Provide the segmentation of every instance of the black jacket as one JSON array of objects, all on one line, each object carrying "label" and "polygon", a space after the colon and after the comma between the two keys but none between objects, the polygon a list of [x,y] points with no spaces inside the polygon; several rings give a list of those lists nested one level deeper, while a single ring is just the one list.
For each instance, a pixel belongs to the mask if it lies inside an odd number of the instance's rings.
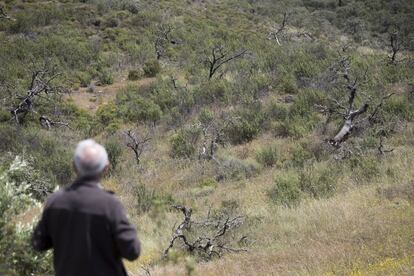
[{"label": "black jacket", "polygon": [[62,276],[127,275],[121,259],[122,257],[132,261],[140,256],[140,244],[134,227],[129,223],[122,205],[112,194],[100,188],[97,182],[89,180],[78,180],[70,186],[60,190],[49,197],[46,203],[41,219],[35,229],[32,238],[32,244],[35,249],[41,251],[54,248],[54,267],[56,276]]}]

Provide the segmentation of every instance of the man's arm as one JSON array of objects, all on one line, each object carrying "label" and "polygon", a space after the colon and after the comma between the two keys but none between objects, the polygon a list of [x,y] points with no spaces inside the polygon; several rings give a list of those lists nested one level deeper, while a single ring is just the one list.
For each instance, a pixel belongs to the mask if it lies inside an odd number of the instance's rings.
[{"label": "man's arm", "polygon": [[121,257],[125,258],[131,261],[137,259],[140,255],[141,248],[140,243],[137,236],[137,233],[134,227],[129,221],[126,215],[126,213],[122,205],[117,201],[116,201],[114,213],[114,220],[113,233],[116,245]]},{"label": "man's arm", "polygon": [[49,249],[52,248],[52,240],[49,233],[47,227],[47,223],[46,210],[45,208],[42,215],[40,220],[34,230],[31,241],[33,248],[38,251],[44,251]]}]

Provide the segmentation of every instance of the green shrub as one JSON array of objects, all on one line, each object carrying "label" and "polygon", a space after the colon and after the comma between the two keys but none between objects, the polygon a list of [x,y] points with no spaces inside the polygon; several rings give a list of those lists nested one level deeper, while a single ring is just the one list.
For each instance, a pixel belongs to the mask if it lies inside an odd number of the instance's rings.
[{"label": "green shrub", "polygon": [[141,79],[142,75],[140,71],[138,70],[130,70],[128,73],[128,80],[132,81],[136,81],[140,79]]},{"label": "green shrub", "polygon": [[278,160],[278,155],[279,155],[278,151],[276,147],[266,147],[257,152],[256,156],[256,160],[261,164],[267,167],[271,167],[275,165]]},{"label": "green shrub", "polygon": [[300,182],[300,178],[298,174],[290,171],[280,176],[274,181],[274,185],[271,189],[267,191],[267,194],[273,203],[282,205],[288,207],[293,207],[297,205],[300,201],[301,197]]},{"label": "green shrub", "polygon": [[92,76],[87,72],[77,72],[76,76],[78,80],[81,87],[88,87],[90,84],[92,80]]},{"label": "green shrub", "polygon": [[104,145],[106,150],[108,154],[108,158],[110,163],[110,173],[112,173],[116,171],[122,152],[123,147],[122,146],[117,139],[113,138],[109,138]]},{"label": "green shrub", "polygon": [[103,70],[99,72],[98,76],[98,80],[101,85],[108,85],[113,84],[114,80],[113,76],[109,70]]},{"label": "green shrub", "polygon": [[181,130],[176,133],[170,138],[171,150],[171,156],[175,158],[189,158],[195,154],[196,149],[194,143],[192,143],[188,133],[184,130]]},{"label": "green shrub", "polygon": [[139,95],[135,88],[130,87],[130,88],[117,94],[116,99],[116,103],[118,115],[122,119],[127,122],[133,122],[140,121],[156,123],[161,117],[162,113],[160,106],[156,104],[150,99]]},{"label": "green shrub", "polygon": [[293,166],[299,167],[303,167],[306,163],[308,161],[312,158],[312,154],[310,152],[300,145],[297,145],[293,150],[292,154],[292,158],[291,162]]},{"label": "green shrub", "polygon": [[376,176],[380,175],[379,161],[374,157],[368,157],[354,156],[349,159],[349,162],[350,168],[353,172],[353,178],[357,180],[355,181],[362,182],[367,181]]},{"label": "green shrub", "polygon": [[212,80],[214,81],[205,82],[197,88],[195,92],[196,102],[199,104],[204,105],[214,103],[226,103],[229,101],[231,94],[231,90],[230,83],[225,80]]},{"label": "green shrub", "polygon": [[100,122],[105,126],[109,125],[112,122],[117,119],[118,114],[117,107],[116,105],[112,103],[110,103],[103,105],[99,106],[98,111],[97,109],[96,115]]},{"label": "green shrub", "polygon": [[11,116],[10,112],[6,111],[7,110],[0,109],[0,122],[5,122],[10,121],[11,117]]},{"label": "green shrub", "polygon": [[289,109],[288,105],[284,104],[276,103],[277,102],[273,102],[268,106],[267,106],[265,110],[266,116],[268,118],[271,120],[279,121],[283,121],[286,120],[288,115]]},{"label": "green shrub", "polygon": [[247,160],[242,160],[233,157],[229,157],[221,162],[222,167],[220,169],[219,175],[226,179],[231,179],[238,180],[255,176],[260,171],[259,166],[256,162]]},{"label": "green shrub", "polygon": [[403,97],[393,96],[385,102],[384,107],[385,112],[392,116],[394,116],[400,119],[410,121],[414,120],[414,105],[408,101],[409,100]]},{"label": "green shrub", "polygon": [[135,187],[133,192],[136,199],[136,208],[139,213],[144,213],[148,212],[155,207],[160,207],[169,206],[173,204],[174,200],[170,194],[161,194],[157,193],[154,189],[149,189],[144,185],[140,184]]},{"label": "green shrub", "polygon": [[147,77],[155,77],[161,71],[161,67],[158,61],[154,59],[155,60],[150,60],[146,62],[145,63],[143,67],[144,75]]},{"label": "green shrub", "polygon": [[228,122],[225,129],[225,133],[231,143],[236,144],[240,144],[251,141],[253,139],[259,134],[262,129],[265,117],[265,113],[263,111],[260,106],[256,107],[251,107],[237,110],[237,111],[232,113]]},{"label": "green shrub", "polygon": [[279,85],[281,91],[286,94],[295,94],[298,92],[298,88],[296,82],[296,81],[293,77],[289,76],[282,78]]},{"label": "green shrub", "polygon": [[205,108],[203,109],[202,109],[198,116],[198,120],[199,120],[201,124],[205,125],[209,125],[213,120],[214,119],[214,115],[209,109]]},{"label": "green shrub", "polygon": [[[36,252],[30,246],[30,239],[33,228],[32,222],[26,225],[17,225],[15,219],[20,214],[35,206],[40,206],[40,203],[32,197],[32,193],[35,188],[36,183],[44,182],[44,179],[38,179],[39,175],[28,160],[25,160],[17,156],[7,168],[1,167],[0,170],[0,272],[4,275],[47,275],[52,273],[52,256],[51,252],[44,254]],[[21,178],[22,174],[26,176]]]},{"label": "green shrub", "polygon": [[331,166],[326,163],[315,163],[313,166],[305,167],[300,176],[300,189],[305,192],[316,198],[325,197],[329,196],[333,194],[336,188],[336,180],[337,182],[336,170]]}]

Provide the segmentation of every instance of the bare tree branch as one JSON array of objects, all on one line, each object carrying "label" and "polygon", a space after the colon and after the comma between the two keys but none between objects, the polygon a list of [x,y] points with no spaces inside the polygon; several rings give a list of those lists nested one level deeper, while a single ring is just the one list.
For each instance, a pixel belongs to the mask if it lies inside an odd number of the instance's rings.
[{"label": "bare tree branch", "polygon": [[[227,217],[223,220],[210,218],[210,215],[205,221],[199,222],[192,221],[192,209],[181,205],[175,205],[171,207],[182,212],[184,216],[183,222],[176,227],[174,231],[168,247],[164,252],[163,257],[166,258],[170,249],[172,248],[177,240],[181,240],[183,246],[188,252],[201,254],[209,259],[210,259],[214,256],[221,257],[224,252],[243,252],[248,250],[241,248],[234,248],[227,246],[223,238],[231,229],[239,227],[243,222],[243,216],[237,216],[231,219]],[[189,231],[193,230],[197,227],[200,229],[204,229],[209,227],[213,229],[217,229],[214,233],[209,235],[205,233],[203,233],[192,241],[189,239]]]},{"label": "bare tree branch", "polygon": [[148,145],[149,141],[151,141],[152,138],[151,138],[149,133],[147,132],[144,136],[140,136],[133,131],[134,130],[129,130],[125,132],[124,133],[128,140],[126,144],[127,147],[131,149],[134,153],[137,165],[139,165],[141,161],[141,156],[144,151]]},{"label": "bare tree branch", "polygon": [[3,6],[0,5],[0,20],[2,19],[11,20],[15,20],[9,16],[6,12]]},{"label": "bare tree branch", "polygon": [[158,60],[164,55],[167,44],[178,44],[177,40],[171,38],[171,34],[173,30],[173,29],[172,25],[168,24],[160,24],[155,32],[155,39],[154,44],[156,55],[156,57]]},{"label": "bare tree branch", "polygon": [[[35,103],[38,98],[44,98],[48,100],[51,100],[49,96],[53,94],[56,95],[62,94],[66,91],[64,87],[53,84],[55,80],[62,75],[60,72],[55,72],[56,68],[50,65],[49,61],[45,60],[43,65],[41,69],[35,70],[32,73],[31,80],[25,95],[17,97],[18,102],[10,111],[13,119],[16,123],[20,124],[20,119],[25,117],[29,113],[37,113],[35,109]],[[59,122],[55,122],[49,119],[44,115],[39,116],[39,122],[49,129],[52,125],[68,125],[65,123]]]},{"label": "bare tree branch", "polygon": [[269,37],[270,37],[275,40],[280,47],[281,45],[279,38],[279,37],[285,29],[286,27],[289,16],[289,14],[288,12],[284,12],[282,21],[278,28],[276,28],[272,31],[269,33]]},{"label": "bare tree branch", "polygon": [[[321,105],[314,105],[318,110],[329,117],[333,115],[338,115],[342,117],[344,121],[342,126],[337,134],[332,139],[328,140],[330,144],[336,147],[340,147],[341,143],[347,140],[350,134],[356,125],[358,125],[364,121],[367,121],[372,124],[379,111],[383,106],[386,99],[390,98],[394,94],[389,94],[383,97],[378,104],[374,107],[372,112],[364,117],[360,116],[367,113],[373,99],[369,96],[358,90],[358,86],[361,80],[366,80],[368,68],[366,68],[361,78],[351,76],[351,69],[348,57],[341,57],[338,63],[339,67],[338,69],[333,69],[337,75],[342,77],[344,81],[342,84],[347,92],[347,97],[346,101],[340,101],[337,99],[331,99],[331,104],[329,107]],[[360,93],[363,97],[363,103],[358,106],[357,107],[356,100]],[[356,119],[362,117],[362,119]]]},{"label": "bare tree branch", "polygon": [[211,55],[205,60],[205,62],[209,70],[209,79],[211,79],[220,67],[229,62],[236,59],[241,58],[247,53],[247,50],[241,50],[230,53],[231,52],[227,51],[223,45],[218,45],[213,47],[211,51]]}]

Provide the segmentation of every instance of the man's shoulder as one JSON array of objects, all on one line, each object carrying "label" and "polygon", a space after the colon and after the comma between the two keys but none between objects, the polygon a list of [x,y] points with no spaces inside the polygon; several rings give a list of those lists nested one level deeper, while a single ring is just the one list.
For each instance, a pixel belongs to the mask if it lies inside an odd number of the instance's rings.
[{"label": "man's shoulder", "polygon": [[57,200],[63,195],[65,189],[61,188],[60,189],[56,191],[50,195],[49,196],[46,201],[45,206],[47,208],[53,205],[53,203]]}]

